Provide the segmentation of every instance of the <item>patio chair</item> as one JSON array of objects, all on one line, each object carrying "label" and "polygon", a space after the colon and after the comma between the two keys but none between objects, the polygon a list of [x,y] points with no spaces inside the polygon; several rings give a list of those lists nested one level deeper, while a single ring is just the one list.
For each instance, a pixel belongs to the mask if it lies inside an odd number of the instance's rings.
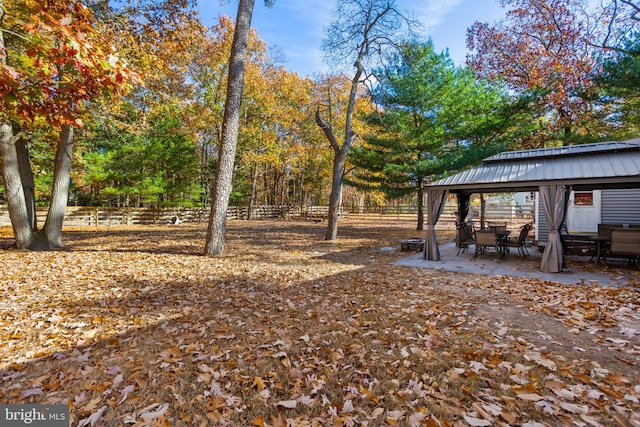
[{"label": "patio chair", "polygon": [[512,248],[516,248],[521,256],[525,258],[529,255],[526,246],[526,240],[530,231],[532,227],[531,223],[527,223],[521,227],[518,237],[515,239],[508,239],[503,243],[506,249]]},{"label": "patio chair", "polygon": [[456,223],[456,247],[458,248],[457,255],[468,250],[469,246],[475,243],[473,232],[473,226],[466,223]]},{"label": "patio chair", "polygon": [[475,240],[474,242],[475,246],[474,259],[478,257],[479,255],[484,253],[487,248],[491,248],[495,250],[501,256],[501,252],[498,246],[497,240],[497,236],[495,231],[485,230],[475,230]]},{"label": "patio chair", "polygon": [[492,230],[506,230],[507,228],[507,222],[495,221],[488,221],[487,224],[487,229]]},{"label": "patio chair", "polygon": [[615,228],[611,230],[611,242],[609,246],[605,251],[604,260],[606,264],[607,257],[612,257],[627,258],[630,264],[637,262],[640,257],[640,230],[634,229],[617,229]]}]

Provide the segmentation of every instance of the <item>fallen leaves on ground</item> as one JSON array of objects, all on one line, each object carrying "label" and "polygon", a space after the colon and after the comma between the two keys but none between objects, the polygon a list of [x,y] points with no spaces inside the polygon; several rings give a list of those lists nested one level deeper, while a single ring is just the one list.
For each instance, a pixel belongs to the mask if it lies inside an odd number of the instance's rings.
[{"label": "fallen leaves on ground", "polygon": [[206,226],[194,223],[168,227],[127,227],[67,230],[64,250],[52,252],[1,251],[0,282],[0,401],[10,403],[69,403],[73,425],[190,426],[507,426],[640,426],[640,303],[638,287],[607,288],[584,285],[564,285],[532,279],[451,273],[391,265],[406,253],[379,251],[416,234],[409,225],[341,223],[339,242],[323,242],[323,224],[289,221],[229,222],[226,255],[215,259],[201,256]]}]

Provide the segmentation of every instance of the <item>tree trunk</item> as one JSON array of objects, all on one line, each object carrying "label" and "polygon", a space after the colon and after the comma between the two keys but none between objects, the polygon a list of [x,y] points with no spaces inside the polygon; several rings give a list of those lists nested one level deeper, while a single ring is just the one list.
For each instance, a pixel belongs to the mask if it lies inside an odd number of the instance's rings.
[{"label": "tree trunk", "polygon": [[[34,236],[25,200],[20,171],[20,166],[16,146],[17,141],[21,136],[14,136],[12,124],[8,120],[0,119],[0,157],[7,201],[10,218],[17,249],[23,249],[28,248],[32,241]],[[5,47],[3,31],[0,31],[0,64],[7,65],[7,50]],[[0,22],[4,17],[4,8],[3,1],[0,0]]]},{"label": "tree trunk", "polygon": [[248,41],[254,4],[254,0],[240,0],[239,3],[229,63],[229,72],[223,122],[223,128],[215,179],[209,220],[205,246],[205,254],[209,256],[223,255],[224,250],[224,240],[226,228],[226,217],[232,185],[233,174],[243,92],[245,63],[248,50]]},{"label": "tree trunk", "polygon": [[270,192],[270,201],[268,205],[277,205],[278,201],[279,189],[279,174],[275,167],[271,167],[271,184],[269,194]]},{"label": "tree trunk", "polygon": [[252,219],[252,212],[256,204],[257,196],[257,191],[258,169],[259,166],[256,162],[253,167],[252,175],[251,180],[251,184],[249,204],[248,210],[247,219]]},{"label": "tree trunk", "polygon": [[2,160],[2,169],[9,214],[17,249],[26,249],[30,247],[34,239],[34,230],[32,229],[23,189],[20,172],[19,162],[16,147],[17,138],[13,135],[12,125],[6,121],[0,122],[0,157]]},{"label": "tree trunk", "polygon": [[483,230],[485,229],[485,225],[486,219],[485,221],[486,207],[486,201],[484,197],[484,193],[480,193],[480,217],[481,229]]},{"label": "tree trunk", "polygon": [[343,174],[344,163],[353,139],[353,115],[355,107],[358,85],[362,74],[364,70],[361,64],[362,57],[360,55],[355,64],[357,70],[351,82],[350,94],[346,112],[344,140],[341,148],[332,130],[330,123],[325,122],[321,117],[319,110],[316,110],[315,118],[318,125],[322,130],[334,151],[333,174],[328,216],[328,222],[325,236],[325,240],[336,240],[337,238],[339,208],[341,203]]},{"label": "tree trunk", "polygon": [[341,203],[343,174],[344,163],[346,156],[346,151],[342,150],[335,153],[332,176],[333,175],[329,205],[328,216],[328,222],[325,236],[325,240],[336,240],[337,238],[339,213]]},{"label": "tree trunk", "polygon": [[424,229],[424,205],[423,201],[424,197],[423,182],[422,176],[417,179],[417,188],[418,186],[417,197],[418,197],[417,204],[418,211],[417,226],[416,230],[421,231]]},{"label": "tree trunk", "polygon": [[43,230],[39,233],[38,244],[43,246],[35,249],[51,249],[60,247],[62,243],[62,230],[65,212],[68,200],[69,191],[70,175],[72,164],[73,140],[74,136],[73,127],[67,125],[63,125],[61,131],[56,151],[52,193],[46,221],[44,225]]},{"label": "tree trunk", "polygon": [[26,207],[30,225],[33,231],[37,231],[37,219],[35,197],[35,185],[33,173],[30,160],[30,155],[27,142],[24,137],[18,137],[16,144],[16,151],[19,169]]},{"label": "tree trunk", "polygon": [[265,165],[262,176],[263,196],[261,199],[262,200],[262,204],[267,205],[271,204],[270,203],[270,193],[268,190],[270,186],[269,183],[269,166]]},{"label": "tree trunk", "polygon": [[298,194],[299,192],[299,202],[300,210],[301,214],[302,214],[306,200],[304,199],[306,198],[304,182],[304,172],[300,174],[300,180]]}]

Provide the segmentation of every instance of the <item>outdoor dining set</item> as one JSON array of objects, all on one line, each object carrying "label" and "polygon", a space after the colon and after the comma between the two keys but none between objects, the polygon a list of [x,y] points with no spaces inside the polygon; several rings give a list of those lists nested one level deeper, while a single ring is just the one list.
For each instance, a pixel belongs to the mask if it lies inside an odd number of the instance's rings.
[{"label": "outdoor dining set", "polygon": [[507,229],[507,223],[489,222],[484,229],[474,230],[474,226],[468,223],[459,223],[456,225],[457,231],[457,237],[456,242],[459,254],[466,251],[471,245],[475,245],[474,259],[490,250],[498,254],[500,258],[504,258],[511,248],[515,248],[522,257],[527,257],[528,253],[526,245],[526,240],[533,225],[529,223],[522,226],[517,236],[511,238],[511,231]]},{"label": "outdoor dining set", "polygon": [[600,262],[606,263],[608,258],[626,258],[631,263],[637,263],[640,258],[640,224],[620,224],[602,223],[598,225],[598,234],[577,234],[561,233],[565,246],[565,251],[571,255],[575,255],[590,256],[597,266]]},{"label": "outdoor dining set", "polygon": [[[577,235],[567,233],[565,225],[561,228],[560,233],[566,255],[590,256],[596,265],[602,262],[606,263],[608,258],[625,258],[631,263],[637,263],[640,258],[640,224],[598,224],[598,234],[583,234]],[[475,229],[471,223],[456,223],[456,240],[457,254],[465,252],[473,245],[475,249],[473,259],[490,251],[503,258],[513,249],[517,250],[518,254],[524,258],[528,257],[527,240],[533,224],[528,223],[521,226],[517,235],[513,236],[506,223],[488,222],[483,229]],[[538,245],[543,246],[544,242]]]}]

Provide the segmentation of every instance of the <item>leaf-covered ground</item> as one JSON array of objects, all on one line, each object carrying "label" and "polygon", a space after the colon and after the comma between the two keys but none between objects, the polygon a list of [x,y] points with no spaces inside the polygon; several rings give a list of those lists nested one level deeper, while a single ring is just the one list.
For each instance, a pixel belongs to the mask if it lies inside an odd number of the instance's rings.
[{"label": "leaf-covered ground", "polygon": [[361,224],[353,220],[341,222],[339,242],[323,242],[324,224],[289,221],[248,221],[228,223],[227,254],[220,258],[202,257],[205,224],[170,226],[67,230],[64,250],[52,252],[10,251],[6,229],[0,243],[0,403],[70,403],[73,425],[260,426],[640,426],[640,291],[635,282],[618,289],[587,286],[569,286],[535,280],[440,272],[390,265],[408,253],[380,251],[383,246],[398,247],[401,240],[416,235],[412,224]]}]

